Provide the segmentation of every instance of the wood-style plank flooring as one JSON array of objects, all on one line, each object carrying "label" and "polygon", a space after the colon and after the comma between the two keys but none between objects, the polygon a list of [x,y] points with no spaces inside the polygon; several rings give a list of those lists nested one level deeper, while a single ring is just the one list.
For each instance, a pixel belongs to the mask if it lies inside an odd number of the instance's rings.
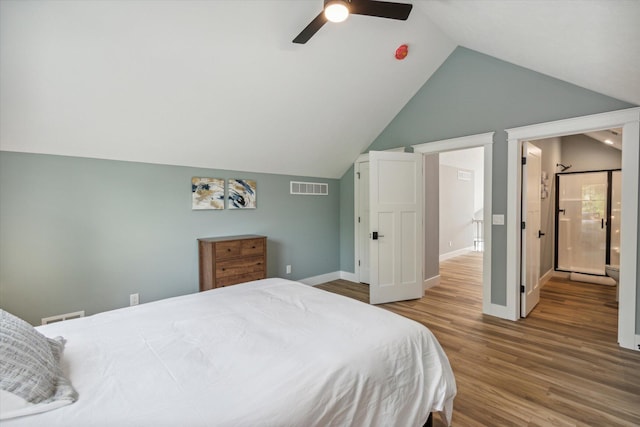
[{"label": "wood-style plank flooring", "polygon": [[[382,307],[424,324],[435,334],[449,358],[457,381],[458,393],[454,405],[453,426],[640,426],[640,352],[620,348],[617,343],[617,304],[615,300],[615,287],[573,282],[562,279],[551,279],[542,289],[540,302],[526,319],[515,322],[482,315],[482,258],[480,253],[471,253],[441,263],[441,285],[428,290],[422,299],[380,305]],[[368,302],[368,289],[366,285],[337,280],[316,287]],[[434,426],[443,426],[439,417],[434,417]]]}]

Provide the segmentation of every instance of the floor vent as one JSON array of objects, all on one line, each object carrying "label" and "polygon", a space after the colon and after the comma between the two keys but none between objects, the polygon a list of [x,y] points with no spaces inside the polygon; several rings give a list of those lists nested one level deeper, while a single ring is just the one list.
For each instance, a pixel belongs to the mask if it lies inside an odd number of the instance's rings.
[{"label": "floor vent", "polygon": [[61,321],[73,319],[83,317],[85,316],[85,311],[83,310],[81,311],[74,312],[43,318],[41,320],[43,325],[44,325]]},{"label": "floor vent", "polygon": [[299,182],[296,181],[290,181],[290,194],[295,195],[328,195],[328,184],[326,183]]}]

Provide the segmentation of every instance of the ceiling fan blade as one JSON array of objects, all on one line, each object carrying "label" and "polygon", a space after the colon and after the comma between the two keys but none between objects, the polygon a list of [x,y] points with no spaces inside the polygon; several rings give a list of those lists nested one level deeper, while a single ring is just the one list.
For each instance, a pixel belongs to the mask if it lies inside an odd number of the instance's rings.
[{"label": "ceiling fan blade", "polygon": [[399,3],[369,0],[352,0],[350,7],[350,13],[355,14],[400,20],[407,20],[408,17],[412,9],[412,4]]},{"label": "ceiling fan blade", "polygon": [[311,21],[293,41],[293,43],[304,44],[327,22],[327,20],[324,14],[324,11],[323,11]]}]

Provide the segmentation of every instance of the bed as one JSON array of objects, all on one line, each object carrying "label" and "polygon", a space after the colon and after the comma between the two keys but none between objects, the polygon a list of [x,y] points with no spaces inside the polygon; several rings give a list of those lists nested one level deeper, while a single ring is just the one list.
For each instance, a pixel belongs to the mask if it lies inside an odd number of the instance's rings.
[{"label": "bed", "polygon": [[282,279],[267,279],[106,312],[83,318],[37,327],[38,331],[50,338],[61,336],[67,341],[60,362],[78,397],[75,402],[49,411],[2,420],[5,427],[40,426],[323,426],[423,426],[432,412],[439,412],[446,423],[450,424],[456,385],[447,357],[431,332],[421,324],[379,308],[295,282]]}]

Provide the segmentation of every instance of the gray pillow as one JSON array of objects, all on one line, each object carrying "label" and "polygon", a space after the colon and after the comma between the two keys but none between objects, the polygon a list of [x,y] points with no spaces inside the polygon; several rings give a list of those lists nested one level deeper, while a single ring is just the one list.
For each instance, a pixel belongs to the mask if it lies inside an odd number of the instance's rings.
[{"label": "gray pillow", "polygon": [[76,400],[77,394],[69,382],[63,375],[60,364],[60,360],[64,345],[64,339],[60,337],[52,339],[46,337],[36,330],[33,326],[21,319],[5,311],[0,309],[0,389],[10,392],[33,404],[46,403],[57,400]]}]

